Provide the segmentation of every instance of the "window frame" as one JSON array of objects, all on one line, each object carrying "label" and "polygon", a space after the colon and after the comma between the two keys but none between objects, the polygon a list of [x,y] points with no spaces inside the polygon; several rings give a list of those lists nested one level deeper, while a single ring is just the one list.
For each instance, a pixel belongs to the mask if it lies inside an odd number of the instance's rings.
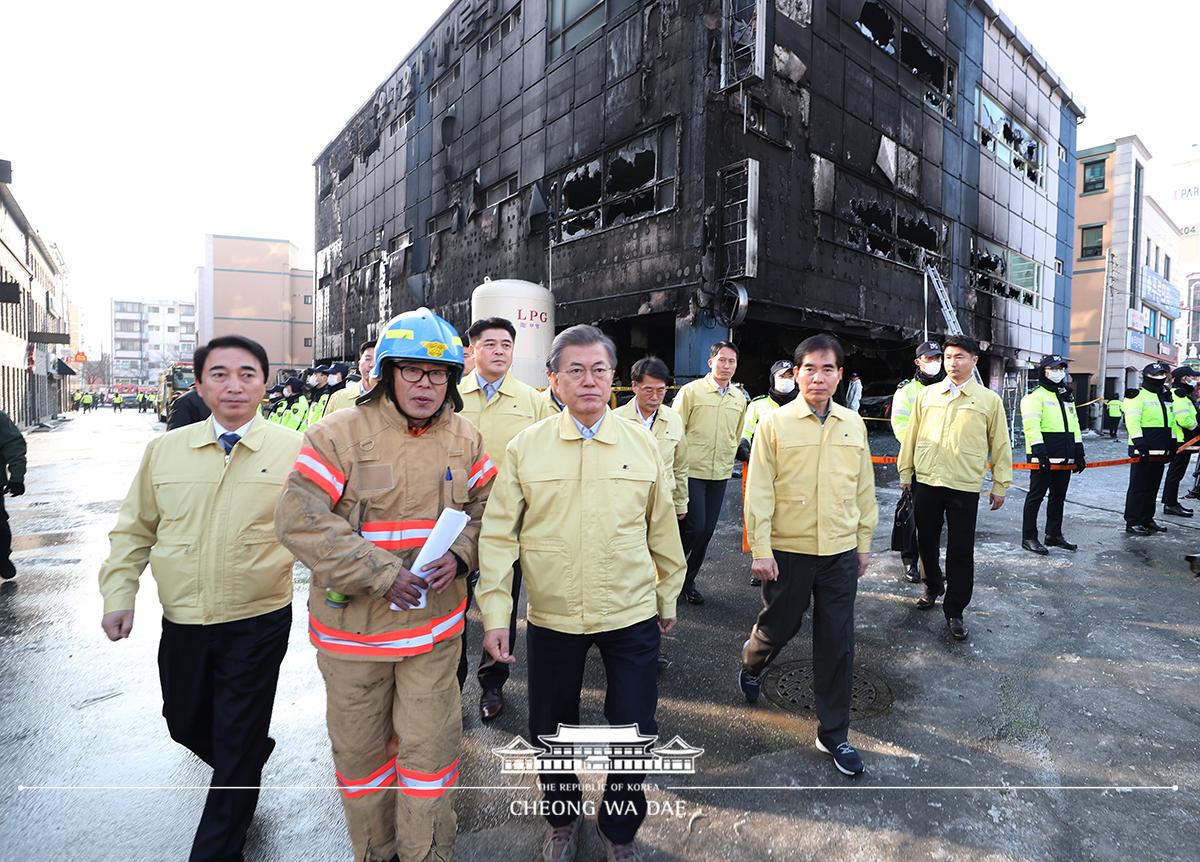
[{"label": "window frame", "polygon": [[[1104,257],[1103,224],[1097,225],[1083,225],[1079,227],[1080,244],[1079,251],[1079,260],[1090,260],[1101,259]],[[1099,240],[1098,244],[1086,244],[1087,231],[1099,231]],[[1095,253],[1089,253],[1089,249],[1093,249]]]},{"label": "window frame", "polygon": [[[1106,190],[1106,160],[1104,159],[1086,161],[1082,165],[1082,177],[1081,194],[1095,194]],[[1089,180],[1088,175],[1088,169],[1100,166],[1100,173],[1097,186],[1095,178]]]}]

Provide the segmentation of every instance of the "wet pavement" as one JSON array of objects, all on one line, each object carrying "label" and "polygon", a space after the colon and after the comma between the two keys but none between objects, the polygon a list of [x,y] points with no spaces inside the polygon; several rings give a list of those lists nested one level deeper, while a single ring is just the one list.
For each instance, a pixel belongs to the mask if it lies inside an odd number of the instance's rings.
[{"label": "wet pavement", "polygon": [[[662,676],[658,718],[663,741],[676,735],[704,750],[694,775],[652,777],[655,808],[639,836],[648,859],[765,859],[1193,860],[1200,851],[1200,795],[1195,778],[1200,754],[1200,586],[1182,557],[1200,548],[1200,522],[1162,518],[1171,531],[1155,538],[1126,536],[1120,515],[1128,468],[1092,469],[1072,479],[1065,533],[1081,550],[1038,557],[1019,549],[1023,473],[1002,511],[980,511],[975,596],[967,615],[971,640],[957,644],[947,637],[941,612],[912,609],[920,588],[903,582],[898,555],[880,550],[859,588],[856,661],[876,700],[850,728],[869,770],[859,781],[844,780],[812,745],[815,719],[763,702],[746,707],[735,684],[738,652],[760,604],[742,554],[734,485],[699,583],[708,600],[702,607],[681,606],[679,627],[664,643],[673,665]],[[149,414],[101,412],[76,417],[47,433],[28,434],[30,465],[26,496],[7,499],[19,577],[0,586],[0,860],[165,860],[186,858],[209,770],[166,736],[155,661],[161,614],[146,573],[131,639],[112,645],[100,632],[101,602],[94,578],[108,549],[106,537],[145,445],[161,428]],[[252,860],[349,860],[349,854],[324,726],[324,691],[305,632],[306,577],[298,568],[292,642],[283,666],[271,734],[277,739],[246,857]],[[464,695],[466,737],[460,790],[458,858],[471,860],[534,859],[540,851],[541,820],[519,809],[535,797],[528,780],[503,774],[493,750],[526,733],[524,664],[519,660],[507,689],[508,710],[492,725],[480,725],[473,674]],[[897,490],[894,467],[877,467],[882,515],[875,548],[886,548]],[[584,722],[602,722],[603,671],[593,659],[584,700]],[[810,655],[808,626],[777,660],[777,675]],[[592,823],[584,829],[579,859],[603,858]],[[1090,439],[1090,459],[1123,457],[1118,443]],[[874,434],[875,454],[895,454],[890,436]],[[474,667],[481,631],[474,615],[469,626]]]}]

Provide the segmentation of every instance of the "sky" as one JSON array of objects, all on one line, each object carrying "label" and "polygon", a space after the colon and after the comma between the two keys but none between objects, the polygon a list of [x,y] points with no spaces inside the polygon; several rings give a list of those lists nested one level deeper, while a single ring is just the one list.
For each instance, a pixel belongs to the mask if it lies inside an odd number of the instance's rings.
[{"label": "sky", "polygon": [[[448,0],[341,0],[335,3],[207,0],[203,3],[64,2],[43,0],[5,4],[0,71],[0,158],[13,161],[12,191],[35,227],[62,250],[70,271],[69,292],[83,311],[85,342],[107,341],[110,299],[188,298],[194,295],[205,233],[223,233],[289,239],[299,247],[303,266],[312,266],[314,158],[448,7]],[[1164,167],[1200,141],[1200,113],[1194,107],[1200,81],[1190,61],[1200,8],[1187,0],[1092,0],[1087,5],[1061,0],[1003,0],[1000,5],[1088,109],[1078,146],[1086,147],[1136,132]]]}]

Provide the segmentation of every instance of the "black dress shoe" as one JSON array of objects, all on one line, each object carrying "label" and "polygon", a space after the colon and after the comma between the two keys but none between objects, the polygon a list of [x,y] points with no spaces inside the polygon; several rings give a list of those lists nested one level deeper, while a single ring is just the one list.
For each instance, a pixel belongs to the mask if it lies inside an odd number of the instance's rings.
[{"label": "black dress shoe", "polygon": [[1146,522],[1144,526],[1151,531],[1156,533],[1159,532],[1167,532],[1168,528],[1151,519],[1150,521]]},{"label": "black dress shoe", "polygon": [[696,605],[703,605],[705,600],[703,596],[695,587],[685,587],[682,592],[683,596],[688,603]]},{"label": "black dress shoe", "polygon": [[672,662],[666,654],[660,651],[660,652],[657,658],[657,664],[658,670],[662,671],[665,670],[671,666]]},{"label": "black dress shoe", "polygon": [[1193,517],[1193,510],[1185,508],[1177,504],[1173,505],[1164,505],[1163,510],[1164,513],[1172,516],[1188,518]]},{"label": "black dress shoe", "polygon": [[749,584],[753,587],[759,587],[762,583],[761,579],[752,576],[749,580]]},{"label": "black dress shoe", "polygon": [[1045,541],[1045,545],[1051,547],[1056,547],[1064,549],[1068,551],[1076,551],[1078,547],[1076,544],[1068,542],[1063,536],[1048,536]]},{"label": "black dress shoe", "polygon": [[485,689],[482,694],[480,700],[479,709],[481,720],[485,722],[489,722],[500,716],[504,709],[504,701],[502,690],[498,689]]},{"label": "black dress shoe", "polygon": [[961,617],[947,617],[947,626],[950,633],[953,638],[960,641],[968,639],[968,632]]},{"label": "black dress shoe", "polygon": [[906,568],[904,576],[907,581],[911,583],[920,583],[920,575],[919,568],[917,563],[913,563]]},{"label": "black dress shoe", "polygon": [[1022,539],[1022,548],[1028,551],[1041,555],[1049,555],[1049,550],[1036,538],[1034,539]]},{"label": "black dress shoe", "polygon": [[925,610],[933,608],[936,604],[937,599],[941,594],[933,592],[926,586],[922,596],[916,601],[915,605],[918,609]]},{"label": "black dress shoe", "polygon": [[1125,531],[1130,534],[1145,536],[1152,535],[1153,531],[1142,525],[1138,524],[1127,525]]}]

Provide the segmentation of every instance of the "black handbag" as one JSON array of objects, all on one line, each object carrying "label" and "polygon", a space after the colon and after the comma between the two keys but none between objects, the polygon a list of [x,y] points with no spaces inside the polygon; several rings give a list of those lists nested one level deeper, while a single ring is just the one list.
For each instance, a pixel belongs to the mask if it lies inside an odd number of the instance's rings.
[{"label": "black handbag", "polygon": [[895,509],[893,527],[891,535],[891,550],[902,552],[909,550],[910,540],[907,538],[912,529],[911,525],[913,516],[913,502],[911,490],[904,490],[901,495]]}]

